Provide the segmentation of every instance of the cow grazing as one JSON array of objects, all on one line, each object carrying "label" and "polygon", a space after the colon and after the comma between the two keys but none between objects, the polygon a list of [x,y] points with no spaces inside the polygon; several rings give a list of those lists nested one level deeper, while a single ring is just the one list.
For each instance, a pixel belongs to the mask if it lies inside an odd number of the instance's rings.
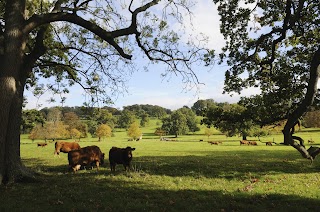
[{"label": "cow grazing", "polygon": [[68,142],[59,141],[55,142],[55,148],[54,155],[59,155],[60,152],[67,153],[71,151],[72,150],[79,150],[81,148],[79,144],[76,142]]},{"label": "cow grazing", "polygon": [[37,147],[43,147],[47,146],[47,143],[37,143]]},{"label": "cow grazing", "polygon": [[240,143],[240,145],[249,145],[249,142],[246,140],[241,140]]},{"label": "cow grazing", "polygon": [[210,143],[212,145],[218,145],[223,143],[220,141],[208,141],[208,143]]},{"label": "cow grazing", "polygon": [[266,142],[266,146],[272,146],[272,142]]},{"label": "cow grazing", "polygon": [[77,150],[73,150],[68,152],[69,169],[74,171],[75,172],[80,169],[81,166],[87,166],[96,165],[97,169],[97,171],[99,170],[99,166],[104,164],[104,158],[105,154],[101,152],[100,148],[98,146],[92,145],[94,146],[89,146],[81,148]]},{"label": "cow grazing", "polygon": [[135,149],[128,146],[129,147],[124,148],[112,147],[109,152],[109,159],[111,172],[115,172],[115,168],[116,164],[123,164],[125,171],[127,171],[127,167],[129,171],[131,167],[132,155],[132,151],[136,150]]},{"label": "cow grazing", "polygon": [[309,142],[307,143],[312,143],[310,144],[315,143],[312,139],[307,141]]},{"label": "cow grazing", "polygon": [[249,144],[247,145],[257,145],[257,142],[255,141],[249,141]]}]

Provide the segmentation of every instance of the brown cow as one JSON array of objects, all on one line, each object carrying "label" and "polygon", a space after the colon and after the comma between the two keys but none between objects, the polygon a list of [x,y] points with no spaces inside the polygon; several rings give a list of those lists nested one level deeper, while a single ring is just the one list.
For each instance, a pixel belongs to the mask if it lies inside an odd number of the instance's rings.
[{"label": "brown cow", "polygon": [[47,146],[47,143],[42,143],[44,142],[40,143],[37,143],[38,148],[39,147],[43,147]]},{"label": "brown cow", "polygon": [[92,145],[94,146],[89,146],[81,148],[78,150],[73,150],[69,152],[68,151],[69,170],[73,170],[75,172],[80,169],[81,166],[87,166],[96,165],[97,169],[98,172],[99,168],[99,164],[103,165],[104,163],[104,158],[105,154],[101,152],[100,148],[98,146]]},{"label": "brown cow", "polygon": [[79,144],[75,142],[68,142],[59,141],[55,142],[55,148],[54,155],[59,155],[60,152],[67,153],[71,151],[72,150],[77,150],[81,148]]},{"label": "brown cow", "polygon": [[111,172],[115,172],[115,168],[116,164],[123,164],[125,171],[126,171],[128,167],[129,171],[131,167],[132,155],[132,151],[136,150],[134,149],[136,148],[132,148],[129,146],[125,148],[112,147],[109,152],[109,160],[110,164]]},{"label": "brown cow", "polygon": [[210,143],[212,145],[218,145],[223,143],[220,141],[208,141],[208,143]]},{"label": "brown cow", "polygon": [[307,141],[309,142],[307,143],[312,143],[310,144],[315,143],[312,139]]},{"label": "brown cow", "polygon": [[248,145],[257,145],[257,142],[255,141],[249,141]]},{"label": "brown cow", "polygon": [[272,146],[272,142],[266,142],[266,146]]},{"label": "brown cow", "polygon": [[249,145],[249,142],[246,140],[241,140],[240,143],[240,145]]}]

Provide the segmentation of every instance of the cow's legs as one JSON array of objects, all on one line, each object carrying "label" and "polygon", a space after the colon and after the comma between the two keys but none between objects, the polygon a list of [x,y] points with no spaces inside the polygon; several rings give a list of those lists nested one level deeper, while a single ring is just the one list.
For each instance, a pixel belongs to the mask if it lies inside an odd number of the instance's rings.
[{"label": "cow's legs", "polygon": [[97,171],[99,171],[99,161],[96,161]]}]

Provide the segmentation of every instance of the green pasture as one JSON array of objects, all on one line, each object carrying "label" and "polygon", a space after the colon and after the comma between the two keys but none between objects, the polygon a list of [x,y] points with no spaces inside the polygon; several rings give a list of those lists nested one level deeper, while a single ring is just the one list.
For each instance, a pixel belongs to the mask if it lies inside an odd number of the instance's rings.
[{"label": "green pasture", "polygon": [[[136,142],[129,142],[125,130],[118,130],[114,136],[98,143],[96,138],[88,138],[80,141],[81,146],[98,145],[106,155],[112,146],[124,147],[128,146],[135,147],[133,162],[133,171],[125,172],[119,164],[114,175],[110,173],[108,159],[98,172],[94,169],[81,170],[74,174],[68,172],[68,163],[66,154],[61,153],[61,157],[54,157],[54,143],[50,143],[45,147],[37,147],[36,143],[41,141],[30,142],[26,135],[22,135],[21,142],[21,157],[25,165],[38,173],[38,181],[30,183],[14,184],[0,187],[0,211],[318,211],[320,204],[320,157],[315,160],[313,164],[304,158],[292,147],[280,145],[266,146],[264,142],[269,141],[281,142],[282,135],[275,135],[263,138],[258,142],[258,146],[239,146],[240,137],[227,138],[218,132],[208,138],[200,132],[192,135],[180,136],[174,141],[167,142],[159,141],[159,137],[153,135],[154,127],[147,127],[143,129],[144,135],[142,141]],[[319,131],[315,129],[305,129],[297,134],[301,136],[306,140],[311,139],[315,140],[314,146],[320,145]],[[222,141],[221,145],[211,145],[207,141]]]}]

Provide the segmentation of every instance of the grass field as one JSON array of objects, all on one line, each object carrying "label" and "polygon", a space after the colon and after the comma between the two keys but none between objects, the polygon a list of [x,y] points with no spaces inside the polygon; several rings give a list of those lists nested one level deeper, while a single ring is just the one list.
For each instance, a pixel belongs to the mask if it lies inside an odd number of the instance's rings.
[{"label": "grass field", "polygon": [[[0,211],[318,211],[320,204],[320,158],[316,158],[312,166],[308,160],[302,158],[294,148],[280,145],[265,146],[264,141],[274,140],[280,144],[282,136],[277,135],[262,139],[257,146],[240,146],[238,137],[227,138],[218,132],[208,140],[217,141],[223,141],[222,145],[211,145],[207,143],[208,138],[200,133],[186,136],[181,136],[174,142],[164,142],[152,134],[153,127],[143,129],[144,137],[142,141],[136,142],[128,142],[125,131],[118,130],[115,136],[100,142],[93,138],[84,139],[80,142],[80,146],[98,145],[105,154],[112,146],[125,147],[129,145],[136,148],[132,164],[134,170],[128,173],[124,171],[122,166],[118,165],[115,175],[111,174],[107,160],[98,173],[94,170],[81,170],[75,174],[68,172],[67,154],[61,154],[60,158],[53,156],[54,144],[50,143],[45,147],[38,147],[23,135],[21,142],[21,156],[24,164],[39,173],[39,182],[9,185],[0,187]],[[298,134],[306,140],[311,138],[316,141],[315,145],[320,144],[319,134],[317,130],[305,130]],[[200,138],[205,141],[199,143]]]}]

